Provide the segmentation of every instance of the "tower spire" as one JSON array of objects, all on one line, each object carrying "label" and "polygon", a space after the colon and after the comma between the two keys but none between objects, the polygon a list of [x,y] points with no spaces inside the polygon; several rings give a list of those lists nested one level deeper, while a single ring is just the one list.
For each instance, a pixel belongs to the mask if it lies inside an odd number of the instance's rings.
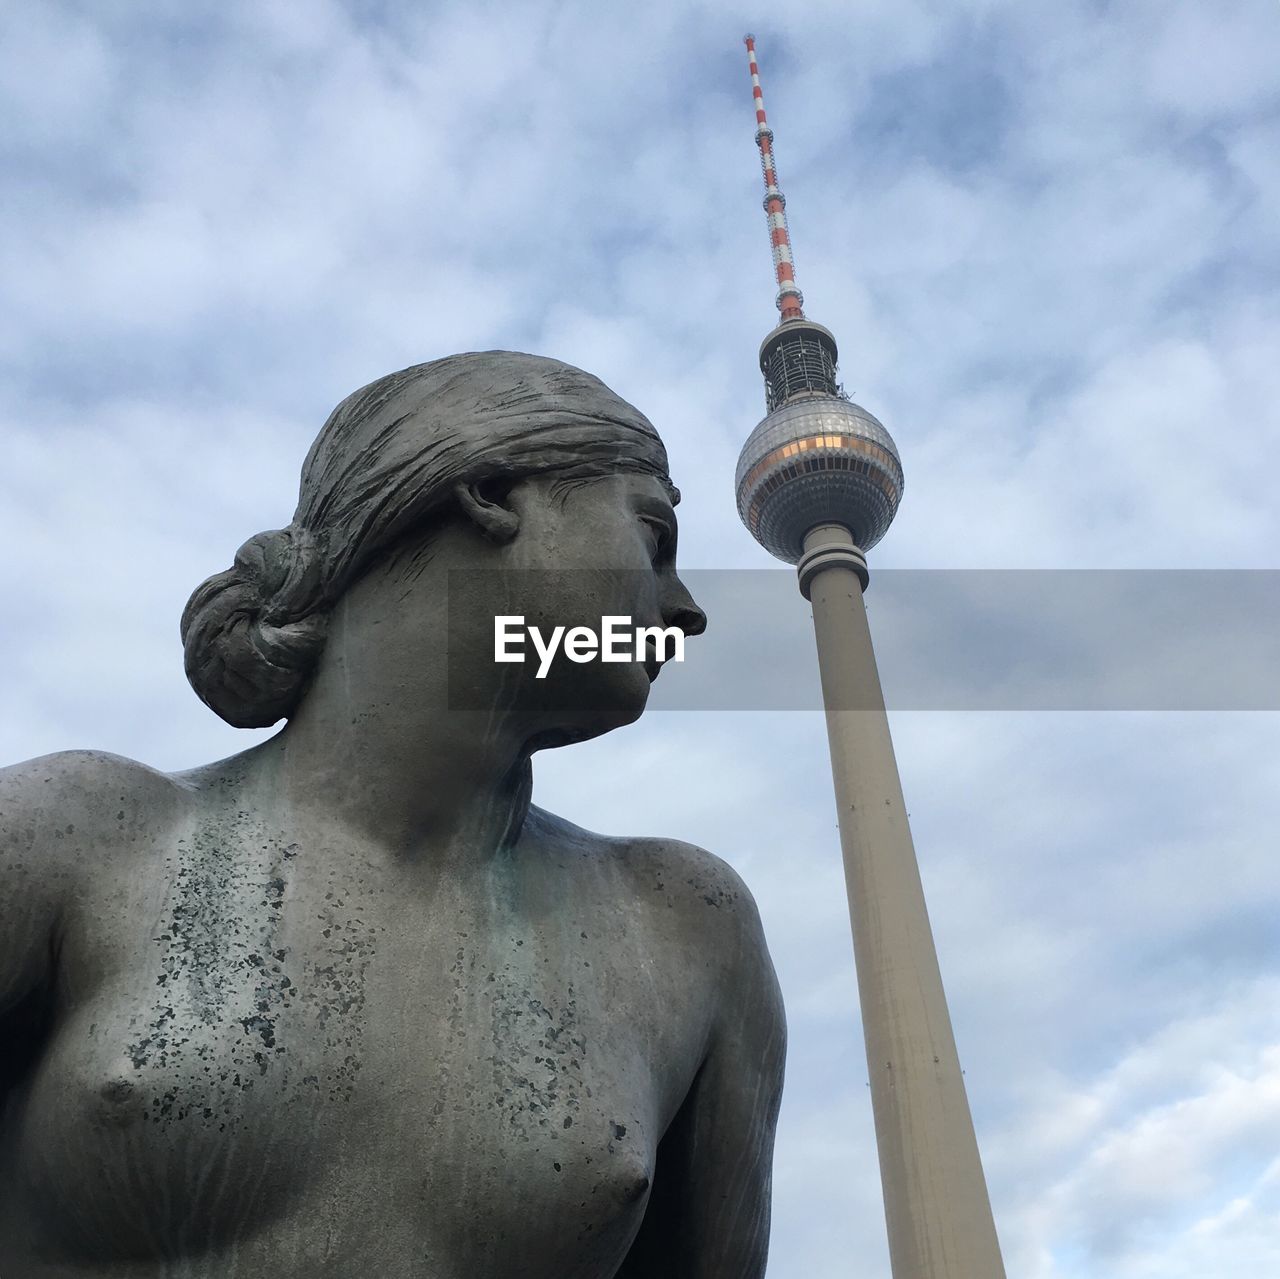
[{"label": "tower spire", "polygon": [[823,326],[806,319],[803,309],[803,296],[797,284],[785,209],[786,201],[780,187],[773,154],[773,134],[766,117],[753,34],[744,37],[748,55],[756,120],[756,136],[765,183],[764,208],[767,216],[778,290],[776,304],[781,314],[781,323],[765,338],[759,353],[760,368],[765,380],[766,403],[770,412],[800,397],[839,397],[841,392],[836,379],[838,351],[834,336]]},{"label": "tower spire", "polygon": [[803,296],[796,282],[789,232],[785,211],[786,201],[779,184],[773,154],[773,133],[767,122],[755,50],[755,37],[749,33],[744,39],[748,55],[757,120],[756,141],[759,148],[765,185],[764,206],[768,219],[772,252],[778,289],[776,304],[784,322],[803,319]]}]

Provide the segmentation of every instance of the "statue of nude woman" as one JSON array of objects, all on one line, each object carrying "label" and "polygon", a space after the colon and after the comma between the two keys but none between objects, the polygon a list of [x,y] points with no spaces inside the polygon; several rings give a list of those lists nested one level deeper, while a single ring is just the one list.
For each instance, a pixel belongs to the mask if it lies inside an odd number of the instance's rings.
[{"label": "statue of nude woman", "polygon": [[101,752],[61,753],[0,770],[0,1269],[2,1279],[747,1279],[765,1272],[771,1156],[786,1037],[780,997],[753,902],[736,874],[711,854],[673,840],[598,836],[531,805],[531,754],[632,723],[641,714],[658,661],[561,663],[541,682],[533,665],[497,664],[491,644],[446,651],[450,589],[478,614],[507,607],[502,581],[536,580],[542,617],[624,616],[697,634],[706,621],[675,572],[675,500],[663,447],[651,423],[592,376],[546,358],[493,351],[406,368],[356,392],[335,409],[306,458],[293,523],[248,540],[230,568],[197,588],[181,620],[187,672],[200,698],[235,726],[286,725],[271,739],[226,760],[172,776]]}]

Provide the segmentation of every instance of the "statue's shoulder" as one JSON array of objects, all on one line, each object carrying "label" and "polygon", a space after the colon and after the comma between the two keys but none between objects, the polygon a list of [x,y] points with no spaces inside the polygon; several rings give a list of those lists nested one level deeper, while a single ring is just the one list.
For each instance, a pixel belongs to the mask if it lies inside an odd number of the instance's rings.
[{"label": "statue's shoulder", "polygon": [[0,784],[11,794],[39,793],[45,791],[63,798],[89,795],[103,788],[110,790],[121,786],[164,793],[175,793],[183,788],[179,779],[134,760],[108,752],[92,750],[67,750],[44,755],[0,768]]},{"label": "statue's shoulder", "polygon": [[754,899],[739,873],[723,858],[697,845],[673,838],[657,837],[634,837],[620,841],[620,852],[636,873],[649,879],[660,876],[664,885],[687,905],[752,920],[758,917]]},{"label": "statue's shoulder", "polygon": [[33,758],[0,769],[0,840],[35,852],[63,845],[70,849],[102,848],[122,826],[133,830],[150,819],[163,818],[176,810],[186,789],[179,780],[136,761],[102,751],[71,750]]},{"label": "statue's shoulder", "polygon": [[608,836],[590,832],[544,810],[530,809],[539,830],[551,836],[558,847],[575,849],[588,858],[607,860],[639,899],[665,911],[676,910],[695,934],[714,947],[767,954],[759,913],[753,896],[738,872],[726,860],[695,844],[673,838]]}]

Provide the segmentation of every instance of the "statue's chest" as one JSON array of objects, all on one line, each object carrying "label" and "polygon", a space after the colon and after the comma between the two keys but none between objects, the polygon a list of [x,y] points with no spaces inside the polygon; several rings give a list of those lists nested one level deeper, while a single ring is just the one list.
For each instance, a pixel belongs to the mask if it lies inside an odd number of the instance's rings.
[{"label": "statue's chest", "polygon": [[[443,1256],[501,1259],[503,1244],[545,1230],[553,1241],[597,1234],[603,1247],[622,1246],[643,1207],[661,1124],[651,1022],[658,1010],[639,1007],[620,970],[575,931],[573,941],[459,912],[418,916],[380,904],[379,894],[333,887],[296,889],[286,867],[220,886],[210,874],[172,891],[158,923],[142,930],[129,961],[108,972],[62,1024],[22,1109],[21,1153],[33,1204],[59,1217],[68,1246],[95,1250],[107,1236],[123,1255],[224,1245],[269,1229],[322,1198],[331,1230],[367,1230],[371,1182],[384,1229],[410,1227]],[[346,1203],[367,1219],[334,1222]]]}]

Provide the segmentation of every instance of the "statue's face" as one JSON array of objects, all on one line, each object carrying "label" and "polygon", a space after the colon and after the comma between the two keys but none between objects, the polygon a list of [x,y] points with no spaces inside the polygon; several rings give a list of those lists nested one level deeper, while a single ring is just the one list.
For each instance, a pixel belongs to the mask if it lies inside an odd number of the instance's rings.
[{"label": "statue's face", "polygon": [[[637,719],[645,707],[651,683],[659,671],[656,640],[647,646],[643,660],[635,660],[634,627],[678,627],[687,635],[699,634],[706,619],[676,574],[676,517],[665,486],[655,477],[625,472],[566,484],[552,476],[533,477],[518,484],[507,500],[520,519],[518,532],[497,557],[501,583],[489,604],[495,614],[525,617],[523,648],[526,660],[501,667],[500,677],[514,707],[537,724],[539,742],[550,745],[594,736]],[[614,648],[630,652],[632,660],[574,662],[565,655],[563,642],[540,679],[537,672],[543,665],[527,627],[536,626],[545,643],[553,639],[556,627],[584,627],[603,639],[604,617],[629,618],[629,626],[614,626],[629,637]]]}]

